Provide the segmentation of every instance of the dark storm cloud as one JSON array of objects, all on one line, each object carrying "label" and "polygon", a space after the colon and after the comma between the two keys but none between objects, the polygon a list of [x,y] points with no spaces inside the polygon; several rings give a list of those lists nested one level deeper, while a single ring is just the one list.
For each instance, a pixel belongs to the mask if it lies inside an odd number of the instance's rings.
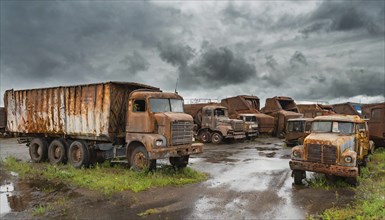
[{"label": "dark storm cloud", "polygon": [[210,48],[203,52],[199,58],[195,61],[191,67],[191,69],[195,76],[199,77],[201,79],[200,83],[205,84],[212,85],[217,87],[232,84],[238,84],[246,82],[252,77],[256,76],[256,69],[254,65],[249,63],[243,56],[234,54],[234,52],[224,46],[219,48]]},{"label": "dark storm cloud", "polygon": [[300,93],[295,94],[296,97],[300,99],[328,99],[338,97],[342,97],[346,98],[361,95],[372,96],[383,95],[384,89],[384,74],[380,72],[372,71],[367,71],[362,69],[356,70],[348,70],[343,72],[339,69],[328,69],[328,73],[317,73],[320,75],[313,75],[312,80],[308,83],[311,88],[302,90]]},{"label": "dark storm cloud", "polygon": [[148,69],[150,65],[149,63],[140,53],[135,50],[132,55],[127,55],[122,61],[121,59],[121,63],[127,66],[128,73],[132,73],[134,74],[140,71],[144,71]]},{"label": "dark storm cloud", "polygon": [[[107,78],[106,69],[114,73],[109,76],[124,77],[149,68],[149,63],[136,51],[144,48],[155,47],[159,41],[165,38],[172,40],[172,35],[166,27],[173,27],[183,20],[182,15],[177,9],[156,6],[150,2],[123,2],[117,3],[77,1],[73,2],[59,1],[50,2],[46,1],[34,2],[14,1],[1,2],[1,65],[3,78],[9,79],[28,79],[34,81],[43,81],[47,80],[85,82]],[[125,65],[129,71],[119,72],[120,65]],[[127,52],[133,55],[126,56]],[[176,16],[180,20],[175,20]]]},{"label": "dark storm cloud", "polygon": [[306,35],[310,33],[322,31],[349,31],[353,30],[364,29],[373,34],[384,34],[385,16],[384,11],[385,5],[385,1],[325,1],[309,16],[309,24],[300,31]]},{"label": "dark storm cloud", "polygon": [[191,47],[187,45],[178,44],[162,43],[164,44],[160,43],[158,45],[158,49],[160,53],[159,55],[161,59],[175,66],[179,67],[183,67],[187,66],[189,60],[191,60],[194,56],[195,51]]},{"label": "dark storm cloud", "polygon": [[187,88],[206,87],[219,88],[231,84],[238,84],[246,82],[256,74],[256,68],[240,55],[235,55],[229,48],[223,47],[217,48],[211,47],[209,42],[203,42],[201,51],[199,55],[195,55],[195,51],[190,46],[178,44],[177,45],[167,44],[158,46],[161,58],[174,66],[178,67],[180,80],[182,85]]}]

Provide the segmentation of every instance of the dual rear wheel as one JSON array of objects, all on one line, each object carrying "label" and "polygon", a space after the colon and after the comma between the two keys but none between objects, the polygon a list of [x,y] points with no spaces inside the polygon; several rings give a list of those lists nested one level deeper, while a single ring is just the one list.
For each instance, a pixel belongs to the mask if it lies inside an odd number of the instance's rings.
[{"label": "dual rear wheel", "polygon": [[68,162],[76,168],[86,167],[90,164],[91,153],[85,142],[81,141],[75,141],[70,144],[64,139],[60,138],[52,140],[48,145],[47,139],[43,138],[36,138],[31,141],[29,148],[29,153],[32,161],[36,163],[44,162],[48,159],[50,163],[55,164],[64,164]]}]

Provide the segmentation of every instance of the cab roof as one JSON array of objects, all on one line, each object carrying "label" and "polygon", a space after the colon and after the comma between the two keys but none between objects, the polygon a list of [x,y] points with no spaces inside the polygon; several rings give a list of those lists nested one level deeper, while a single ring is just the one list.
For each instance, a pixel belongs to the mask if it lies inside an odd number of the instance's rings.
[{"label": "cab roof", "polygon": [[356,115],[341,115],[335,114],[337,115],[318,116],[314,118],[314,121],[336,121],[353,122],[363,122],[365,121],[358,116]]}]

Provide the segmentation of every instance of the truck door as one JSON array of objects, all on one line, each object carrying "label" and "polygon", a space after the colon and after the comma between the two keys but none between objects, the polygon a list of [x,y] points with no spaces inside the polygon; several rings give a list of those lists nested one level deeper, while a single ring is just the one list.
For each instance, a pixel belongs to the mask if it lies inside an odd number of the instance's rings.
[{"label": "truck door", "polygon": [[129,109],[127,129],[128,132],[142,132],[146,133],[153,132],[153,129],[151,117],[150,117],[146,100],[142,99],[137,99],[139,100],[130,100],[129,103]]},{"label": "truck door", "polygon": [[213,128],[212,121],[213,116],[211,115],[213,115],[213,111],[211,109],[203,108],[202,111],[202,127],[207,128]]}]

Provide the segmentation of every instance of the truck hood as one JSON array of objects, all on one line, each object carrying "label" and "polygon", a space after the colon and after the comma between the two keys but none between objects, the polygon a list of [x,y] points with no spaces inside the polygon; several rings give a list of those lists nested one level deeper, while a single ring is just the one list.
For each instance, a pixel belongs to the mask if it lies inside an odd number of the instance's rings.
[{"label": "truck hood", "polygon": [[164,112],[160,113],[155,113],[154,116],[159,126],[164,126],[169,123],[175,121],[188,121],[193,122],[193,119],[191,115],[185,113],[167,112]]},{"label": "truck hood", "polygon": [[343,135],[331,133],[311,133],[311,134],[307,136],[304,142],[306,144],[315,144],[330,145],[339,146],[342,152],[344,149],[349,148],[354,151],[355,142],[354,144],[355,139],[355,135]]}]

